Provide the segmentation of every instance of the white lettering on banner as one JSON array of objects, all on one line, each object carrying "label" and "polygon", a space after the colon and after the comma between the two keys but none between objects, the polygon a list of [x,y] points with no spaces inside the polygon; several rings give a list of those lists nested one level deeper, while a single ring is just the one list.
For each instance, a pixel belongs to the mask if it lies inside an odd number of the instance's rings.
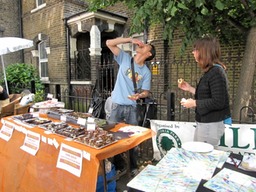
[{"label": "white lettering on banner", "polygon": [[[196,124],[192,122],[163,121],[161,120],[151,120],[151,129],[156,132],[156,135],[152,137],[154,154],[154,159],[159,160],[173,147],[182,147],[182,143],[186,142],[193,141]],[[256,124],[233,124],[232,126],[226,125],[225,133],[222,137],[216,149],[226,151],[231,151],[235,153],[241,153],[239,154],[250,153],[256,153]]]}]

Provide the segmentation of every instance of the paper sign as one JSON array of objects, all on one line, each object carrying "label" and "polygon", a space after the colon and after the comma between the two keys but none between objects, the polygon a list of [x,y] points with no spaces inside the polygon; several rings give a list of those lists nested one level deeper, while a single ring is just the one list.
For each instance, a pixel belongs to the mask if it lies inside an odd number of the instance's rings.
[{"label": "paper sign", "polygon": [[25,127],[21,127],[21,132],[26,135],[27,133],[27,129]]},{"label": "paper sign", "polygon": [[90,153],[89,153],[85,151],[83,151],[83,157],[89,161],[90,161]]},{"label": "paper sign", "polygon": [[28,130],[26,134],[26,136],[23,144],[20,148],[25,151],[32,155],[35,155],[37,152],[39,148],[40,144],[40,134],[33,132],[32,132]]},{"label": "paper sign", "polygon": [[53,103],[57,103],[58,101],[58,99],[54,98],[52,100]]},{"label": "paper sign", "polygon": [[93,108],[91,106],[88,111],[88,113],[92,114],[91,113],[93,112]]},{"label": "paper sign", "polygon": [[53,145],[54,145],[57,150],[59,146],[59,145],[58,141],[54,138],[53,141]]},{"label": "paper sign", "polygon": [[35,112],[34,114],[33,112],[33,117],[39,117],[39,115],[40,117],[39,112]]},{"label": "paper sign", "polygon": [[4,124],[2,127],[1,131],[0,132],[0,138],[1,138],[6,141],[9,141],[12,136],[13,130],[14,130],[14,126],[9,124]]},{"label": "paper sign", "polygon": [[96,124],[92,123],[88,123],[87,125],[87,129],[88,131],[92,131],[95,130],[96,126]]},{"label": "paper sign", "polygon": [[41,136],[41,138],[42,142],[47,143],[47,138],[45,136]]},{"label": "paper sign", "polygon": [[56,106],[56,107],[63,108],[65,107],[65,103],[63,102],[58,102]]},{"label": "paper sign", "polygon": [[82,168],[82,162],[83,156],[82,151],[76,148],[74,148],[62,143],[61,146],[58,158],[57,164],[57,168],[60,168],[65,170],[73,174],[78,177],[80,177]]},{"label": "paper sign", "polygon": [[10,127],[14,127],[16,125],[11,122],[6,120],[5,120],[1,122],[3,123],[2,124],[7,126]]},{"label": "paper sign", "polygon": [[49,145],[53,145],[53,139],[49,138],[48,139],[48,143]]},{"label": "paper sign", "polygon": [[60,118],[60,120],[66,122],[66,116],[65,115],[61,115]]},{"label": "paper sign", "polygon": [[87,121],[88,123],[92,123],[96,120],[94,118],[90,117],[88,117]]},{"label": "paper sign", "polygon": [[18,132],[22,132],[22,127],[18,125],[16,125],[14,126],[15,130],[17,130]]},{"label": "paper sign", "polygon": [[85,118],[81,118],[79,117],[77,121],[77,124],[81,125],[85,125],[86,123],[86,119]]},{"label": "paper sign", "polygon": [[48,99],[52,99],[53,98],[53,94],[48,93],[47,96]]}]

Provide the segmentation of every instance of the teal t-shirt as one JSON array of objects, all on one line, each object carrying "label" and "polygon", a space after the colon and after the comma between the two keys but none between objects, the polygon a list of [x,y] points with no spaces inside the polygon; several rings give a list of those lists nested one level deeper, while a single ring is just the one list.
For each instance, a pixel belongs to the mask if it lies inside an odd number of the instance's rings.
[{"label": "teal t-shirt", "polygon": [[[127,53],[122,50],[121,50],[118,56],[113,57],[117,62],[119,65],[119,69],[114,89],[112,93],[112,102],[115,103],[122,105],[136,105],[136,101],[131,101],[133,100],[128,99],[128,96],[134,94],[134,87],[132,78],[131,65],[131,56]],[[134,62],[134,68],[137,86],[138,89],[149,90],[150,90],[151,82],[151,73],[149,69],[146,65],[140,66]]]}]

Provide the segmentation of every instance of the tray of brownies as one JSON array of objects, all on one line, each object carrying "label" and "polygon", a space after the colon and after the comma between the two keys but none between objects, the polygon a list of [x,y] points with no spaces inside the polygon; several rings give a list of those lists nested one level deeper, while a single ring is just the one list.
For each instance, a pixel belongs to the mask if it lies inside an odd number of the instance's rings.
[{"label": "tray of brownies", "polygon": [[85,134],[78,137],[74,139],[74,141],[88,146],[93,148],[100,149],[110,145],[116,142],[118,142],[117,141],[113,135],[109,132],[100,128],[96,128],[95,130],[85,131]]},{"label": "tray of brownies", "polygon": [[38,126],[44,129],[51,131],[51,132],[60,136],[67,137],[73,139],[74,141],[85,145],[96,149],[100,149],[116,142],[118,142],[117,141],[113,135],[113,134],[108,131],[104,130],[103,129],[98,127],[93,130],[89,130],[84,126],[75,127],[71,126],[65,122],[53,122],[46,124]]}]

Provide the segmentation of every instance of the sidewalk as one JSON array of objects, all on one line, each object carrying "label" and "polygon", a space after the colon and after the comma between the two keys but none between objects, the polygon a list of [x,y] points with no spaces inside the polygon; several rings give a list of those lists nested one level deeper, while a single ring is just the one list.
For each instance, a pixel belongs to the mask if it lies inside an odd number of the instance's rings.
[{"label": "sidewalk", "polygon": [[[146,141],[139,145],[139,150],[140,148],[138,155],[138,159],[139,171],[143,170],[144,167],[148,165],[146,164],[152,164],[151,160],[153,159],[153,153],[152,140],[150,139]],[[129,188],[126,186],[127,184],[132,178],[129,179],[126,175],[125,175],[121,177],[121,178],[117,180],[117,183],[116,192],[130,192]]]}]

